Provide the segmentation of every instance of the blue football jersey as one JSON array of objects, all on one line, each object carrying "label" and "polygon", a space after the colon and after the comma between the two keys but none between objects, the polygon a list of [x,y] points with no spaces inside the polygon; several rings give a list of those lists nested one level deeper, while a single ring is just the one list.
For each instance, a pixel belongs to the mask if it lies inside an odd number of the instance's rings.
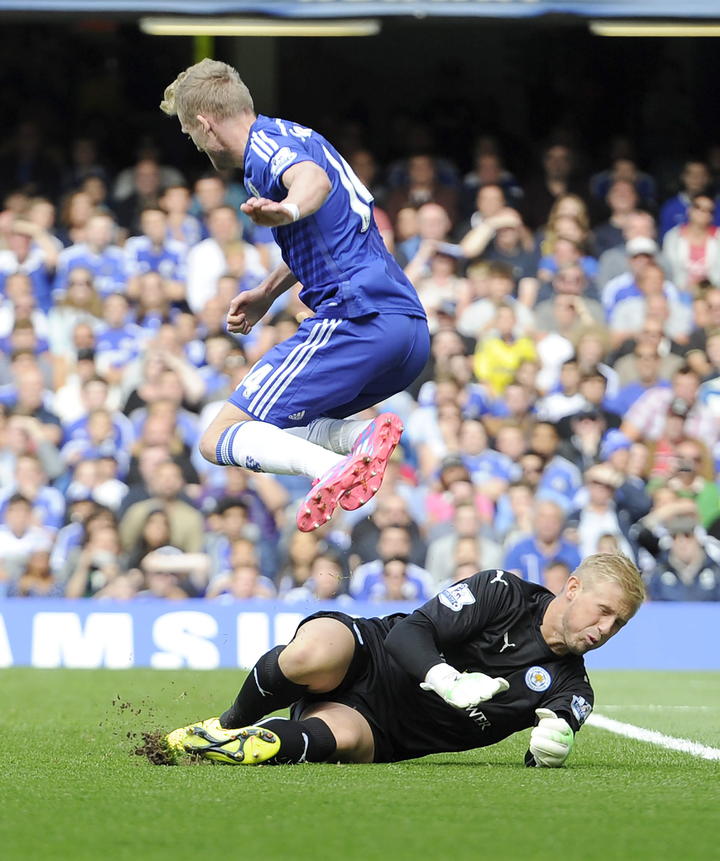
[{"label": "blue football jersey", "polygon": [[307,161],[317,164],[326,172],[332,184],[330,193],[318,211],[294,223],[273,229],[274,238],[280,247],[284,261],[302,284],[301,300],[319,316],[353,318],[376,312],[401,313],[424,318],[425,314],[414,288],[392,256],[387,252],[373,217],[373,198],[335,148],[319,133],[289,121],[259,115],[251,128],[244,160],[245,185],[251,195],[282,202],[288,193],[281,176],[292,165]]}]

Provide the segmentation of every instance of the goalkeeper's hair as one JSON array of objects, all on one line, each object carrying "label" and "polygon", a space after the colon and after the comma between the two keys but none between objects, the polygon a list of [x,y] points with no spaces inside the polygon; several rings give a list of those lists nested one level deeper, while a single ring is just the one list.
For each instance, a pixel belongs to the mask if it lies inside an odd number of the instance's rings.
[{"label": "goalkeeper's hair", "polygon": [[206,58],[179,74],[175,80],[164,90],[164,98],[160,105],[161,110],[170,116],[177,115],[186,126],[195,127],[197,124],[196,115],[210,116],[219,120],[236,116],[244,112],[253,110],[253,100],[247,87],[233,67],[223,62]]},{"label": "goalkeeper's hair", "polygon": [[620,587],[625,597],[631,605],[634,613],[647,598],[646,590],[640,572],[635,564],[626,555],[619,553],[598,553],[586,557],[573,573],[584,584],[590,585],[598,581],[613,582]]}]

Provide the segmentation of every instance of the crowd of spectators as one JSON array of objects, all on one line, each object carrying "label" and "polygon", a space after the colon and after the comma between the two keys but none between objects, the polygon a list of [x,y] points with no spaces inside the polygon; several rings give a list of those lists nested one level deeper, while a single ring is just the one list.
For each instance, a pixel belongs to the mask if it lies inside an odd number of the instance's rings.
[{"label": "crowd of spectators", "polygon": [[0,160],[0,343],[0,595],[132,599],[201,597],[215,601],[277,597],[290,603],[424,600],[448,584],[484,568],[504,567],[557,592],[583,555],[621,550],[638,562],[653,600],[720,600],[720,239],[716,178],[703,160],[684,164],[675,189],[662,188],[629,157],[618,158],[594,176],[577,176],[572,148],[554,141],[522,183],[504,166],[499,145],[484,138],[465,177],[447,158],[418,153],[380,169],[369,150],[347,152],[349,163],[376,198],[375,218],[384,240],[413,282],[429,317],[432,356],[415,385],[381,405],[400,414],[407,428],[377,497],[357,512],[341,512],[313,534],[295,530],[294,509],[310,486],[303,477],[264,475],[208,464],[197,453],[198,436],[266,349],[291,334],[308,312],[290,292],[248,336],[229,336],[223,322],[230,297],[258,284],[279,259],[270,230],[255,227],[239,209],[247,194],[236,175],[185,176],[150,151],[115,176],[90,140],[76,140],[65,172],[48,171],[41,147],[6,151]]}]

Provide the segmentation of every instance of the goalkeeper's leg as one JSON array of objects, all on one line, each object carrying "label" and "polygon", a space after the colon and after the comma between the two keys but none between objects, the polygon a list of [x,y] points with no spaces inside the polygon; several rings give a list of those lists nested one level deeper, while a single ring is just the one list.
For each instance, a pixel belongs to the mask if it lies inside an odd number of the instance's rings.
[{"label": "goalkeeper's leg", "polygon": [[[335,618],[322,617],[312,619],[299,628],[292,642],[286,646],[278,646],[262,656],[250,672],[234,702],[220,717],[210,718],[175,730],[166,737],[168,746],[175,754],[190,749],[200,752],[217,744],[233,741],[233,753],[238,753],[241,747],[237,738],[224,734],[229,730],[255,728],[264,716],[292,704],[308,693],[316,694],[332,691],[342,683],[355,653],[355,639],[349,629]],[[253,733],[250,741],[244,739],[251,748],[262,748],[260,758],[253,753],[252,757],[256,762],[265,761],[274,755],[264,746],[268,737]],[[293,742],[288,736],[285,747],[295,749],[303,734],[296,729]],[[326,742],[318,748],[322,753],[329,748]],[[288,725],[284,734],[292,732]],[[329,749],[325,759],[333,752]],[[274,731],[275,724],[267,730]]]},{"label": "goalkeeper's leg", "polygon": [[256,725],[237,729],[225,729],[200,725],[190,728],[183,741],[183,750],[212,760],[232,765],[287,764],[334,761],[357,762],[373,762],[374,742],[369,724],[359,712],[343,704],[329,702],[316,704],[298,720],[279,718],[265,718]]},{"label": "goalkeeper's leg", "polygon": [[254,724],[263,716],[290,705],[308,693],[324,693],[333,690],[342,683],[353,658],[356,644],[353,635],[344,624],[333,618],[315,618],[301,626],[290,644],[276,647],[261,657],[251,671],[232,705],[220,716],[220,725],[225,728],[241,727]]}]

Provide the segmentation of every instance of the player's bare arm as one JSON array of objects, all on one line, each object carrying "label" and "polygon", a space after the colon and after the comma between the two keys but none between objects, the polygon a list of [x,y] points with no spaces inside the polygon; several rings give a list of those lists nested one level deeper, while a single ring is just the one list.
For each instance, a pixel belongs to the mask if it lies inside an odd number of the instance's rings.
[{"label": "player's bare arm", "polygon": [[325,171],[314,163],[308,161],[289,167],[283,174],[283,183],[288,190],[288,195],[283,201],[278,202],[263,198],[250,198],[241,208],[255,223],[263,226],[276,227],[286,225],[312,214],[322,206],[331,190],[331,182]]},{"label": "player's bare arm", "polygon": [[231,301],[226,319],[229,332],[239,334],[248,334],[254,325],[265,315],[276,298],[288,290],[297,282],[297,278],[285,263],[281,263],[257,288],[241,292]]}]

